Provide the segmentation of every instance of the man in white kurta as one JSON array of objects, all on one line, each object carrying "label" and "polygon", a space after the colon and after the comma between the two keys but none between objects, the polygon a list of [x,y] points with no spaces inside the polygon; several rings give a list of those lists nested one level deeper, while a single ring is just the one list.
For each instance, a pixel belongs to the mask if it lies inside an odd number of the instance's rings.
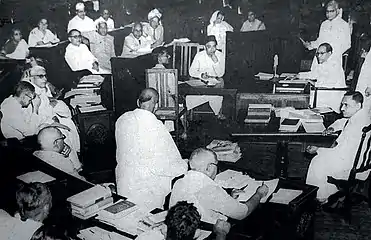
[{"label": "man in white kurta", "polygon": [[115,27],[114,25],[114,21],[111,17],[110,19],[110,13],[108,9],[103,9],[102,14],[99,18],[94,21],[95,24],[98,29],[98,25],[100,22],[104,22],[108,25],[107,26],[108,31],[112,31]]},{"label": "man in white kurta", "polygon": [[133,26],[132,31],[129,35],[125,37],[122,54],[121,53],[121,57],[130,58],[134,58],[151,52],[151,43],[152,43],[151,39],[147,39],[143,34],[143,27],[141,23],[135,23]]},{"label": "man in white kurta", "polygon": [[[316,52],[315,64],[312,64],[311,71],[309,72],[303,72],[299,73],[299,77],[302,78],[316,79],[317,81],[315,84],[316,87],[334,88],[346,88],[345,75],[341,63],[334,58],[333,51],[331,45],[327,43],[322,43],[318,48]],[[317,98],[316,107],[329,107],[339,114],[340,108],[341,101],[345,92],[341,90],[337,91],[333,90],[317,90]],[[311,97],[311,101],[313,105],[314,92],[312,92]]]},{"label": "man in white kurta", "polygon": [[326,15],[327,19],[321,24],[318,37],[315,41],[309,42],[304,42],[304,46],[310,50],[318,48],[319,45],[323,43],[328,43],[332,46],[335,59],[341,62],[341,58],[343,53],[350,48],[351,44],[351,34],[349,24],[342,19],[342,11],[339,7],[338,3],[332,0],[327,4],[326,9]]},{"label": "man in white kurta", "polygon": [[265,30],[266,28],[264,23],[258,19],[256,19],[255,14],[253,11],[249,11],[248,14],[248,18],[243,24],[240,30],[241,32],[258,31]]},{"label": "man in white kurta", "polygon": [[[357,150],[360,143],[362,132],[362,128],[369,125],[371,122],[370,117],[362,107],[363,98],[361,93],[357,92],[352,92],[344,94],[341,110],[345,119],[341,119],[336,122],[326,130],[327,133],[331,133],[339,130],[343,130],[331,148],[319,148],[315,146],[309,146],[306,151],[311,154],[317,154],[312,160],[309,167],[306,180],[307,184],[318,186],[317,198],[322,202],[325,202],[329,196],[337,192],[336,186],[327,182],[327,176],[331,176],[338,179],[347,179],[354,162]],[[369,171],[357,175],[357,178],[364,180],[368,177]]]},{"label": "man in white kurta", "polygon": [[[205,50],[200,52],[196,54],[189,69],[189,74],[191,77],[200,79],[205,82],[210,83],[214,82],[215,88],[224,88],[224,81],[222,78],[225,72],[225,58],[224,54],[216,49],[217,42],[214,36],[208,36],[206,42],[205,46]],[[208,102],[215,115],[222,119],[225,118],[221,112],[221,109],[223,100],[223,96],[197,95],[186,95],[186,104],[188,111],[196,107]]]},{"label": "man in white kurta", "polygon": [[35,151],[34,155],[43,161],[62,171],[81,179],[85,179],[78,173],[82,170],[82,165],[79,160],[76,151],[67,144],[64,141],[66,137],[58,128],[52,127],[46,127],[41,130],[38,134],[38,143],[40,144],[41,150]]},{"label": "man in white kurta", "polygon": [[218,219],[226,220],[229,217],[234,219],[241,220],[248,216],[256,207],[260,201],[268,192],[268,187],[265,185],[258,187],[255,194],[245,203],[241,203],[233,197],[227,194],[227,192],[214,181],[218,170],[217,165],[218,161],[215,153],[210,150],[201,148],[195,150],[191,155],[189,162],[191,170],[182,178],[176,181],[173,188],[170,199],[170,206],[174,206],[178,201],[186,201],[194,204],[201,216],[201,220],[210,223],[215,224]]},{"label": "man in white kurta", "polygon": [[139,109],[125,113],[117,119],[115,134],[117,148],[116,155],[117,164],[116,171],[116,182],[118,194],[127,197],[140,206],[150,209],[159,208],[163,208],[165,197],[171,192],[171,182],[174,177],[184,174],[187,170],[187,163],[182,158],[171,136],[164,125],[153,113],[155,110],[158,99],[158,92],[154,89],[150,88],[142,91],[139,97],[138,102]]},{"label": "man in white kurta", "polygon": [[71,19],[68,24],[67,31],[68,32],[69,32],[73,29],[77,29],[78,30],[82,33],[96,30],[96,26],[93,20],[87,16],[86,17],[85,7],[83,3],[77,3],[75,8],[76,10],[76,16]]},{"label": "man in white kurta", "polygon": [[29,47],[42,46],[51,46],[51,44],[54,44],[59,42],[60,41],[57,36],[50,31],[47,27],[48,27],[48,23],[47,19],[41,19],[39,22],[38,27],[34,28],[30,33],[29,35],[28,42]]},{"label": "man in white kurta", "polygon": [[359,75],[357,84],[356,89],[358,91],[362,93],[365,99],[364,104],[364,108],[368,110],[367,111],[371,112],[371,55],[370,51],[369,51],[366,56]]}]

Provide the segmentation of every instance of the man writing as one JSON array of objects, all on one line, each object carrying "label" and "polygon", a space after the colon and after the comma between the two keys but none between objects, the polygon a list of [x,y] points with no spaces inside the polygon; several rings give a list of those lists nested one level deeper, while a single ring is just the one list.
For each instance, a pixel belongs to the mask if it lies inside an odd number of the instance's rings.
[{"label": "man writing", "polygon": [[154,113],[158,103],[158,92],[152,88],[147,88],[142,91],[137,101],[138,108],[133,111],[127,112],[120,116],[116,123],[116,128],[115,135],[117,148],[116,155],[117,164],[116,171],[116,181],[118,194],[127,197],[140,206],[150,209],[159,208],[163,208],[165,197],[171,192],[171,182],[173,178],[184,174],[187,170],[187,163],[182,158],[170,134],[162,122],[155,117]]},{"label": "man writing", "polygon": [[258,205],[263,197],[267,195],[268,191],[268,187],[265,184],[257,188],[256,192],[247,202],[241,203],[236,200],[237,195],[232,193],[233,197],[231,196],[214,181],[218,170],[217,166],[218,162],[216,154],[210,150],[201,148],[196,150],[190,155],[189,164],[191,169],[183,178],[178,180],[174,185],[170,200],[170,206],[174,205],[179,201],[186,201],[192,203],[194,203],[201,215],[201,220],[210,223],[215,224],[218,219],[226,220],[226,217],[228,217],[239,220],[246,218]]},{"label": "man writing", "polygon": [[123,50],[121,56],[127,58],[134,58],[141,55],[146,54],[150,52],[151,44],[151,42],[146,39],[143,35],[143,27],[141,23],[134,23],[133,27],[132,28],[132,33],[125,37],[123,48]]},{"label": "man writing", "polygon": [[[200,79],[208,85],[213,86],[217,88],[224,88],[224,81],[222,78],[225,72],[225,57],[223,53],[217,50],[217,42],[215,36],[212,35],[207,37],[205,44],[205,51],[202,51],[196,54],[189,69],[189,74],[191,77]],[[186,105],[189,110],[194,108],[207,102],[209,102],[211,108],[216,116],[220,119],[225,119],[225,116],[221,113],[221,109],[223,100],[223,96],[216,96],[204,95],[200,96],[190,95],[186,95]]]},{"label": "man writing", "polygon": [[[342,130],[342,132],[330,148],[322,148],[314,146],[308,146],[307,152],[311,154],[317,154],[312,160],[309,167],[306,180],[307,184],[318,186],[317,199],[322,202],[326,202],[328,197],[337,191],[336,186],[327,182],[327,176],[331,176],[338,179],[347,179],[351,170],[361,138],[362,132],[362,128],[369,125],[371,121],[366,111],[362,109],[363,97],[360,92],[348,92],[343,96],[341,109],[344,118],[337,121],[328,128],[323,134],[327,134]],[[357,178],[366,179],[369,173],[368,171],[357,176]]]}]

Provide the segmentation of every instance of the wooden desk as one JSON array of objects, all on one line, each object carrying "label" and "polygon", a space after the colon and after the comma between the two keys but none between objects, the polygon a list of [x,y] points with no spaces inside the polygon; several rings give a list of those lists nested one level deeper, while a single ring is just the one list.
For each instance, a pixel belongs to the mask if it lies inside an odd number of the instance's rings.
[{"label": "wooden desk", "polygon": [[268,124],[244,124],[243,121],[230,133],[232,138],[236,141],[241,142],[255,142],[272,143],[276,143],[275,171],[275,176],[277,177],[288,178],[287,170],[289,163],[288,155],[289,147],[289,143],[298,142],[302,144],[304,143],[313,142],[321,144],[329,143],[334,141],[337,136],[336,135],[324,136],[320,133],[305,133],[302,129],[297,132],[279,132],[279,118],[273,117]]}]

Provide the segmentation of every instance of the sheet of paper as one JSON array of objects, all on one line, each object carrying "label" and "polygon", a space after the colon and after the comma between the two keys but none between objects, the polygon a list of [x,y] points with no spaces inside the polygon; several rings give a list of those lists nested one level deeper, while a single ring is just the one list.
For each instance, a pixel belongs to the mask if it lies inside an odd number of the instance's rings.
[{"label": "sheet of paper", "polygon": [[277,192],[273,194],[272,199],[271,197],[270,202],[274,203],[285,204],[287,205],[288,204],[303,192],[302,190],[286,189],[280,188]]},{"label": "sheet of paper", "polygon": [[185,81],[188,85],[193,86],[191,87],[205,86],[206,84],[200,80],[196,79],[191,80]]},{"label": "sheet of paper", "polygon": [[302,124],[306,133],[321,133],[326,129],[323,123],[321,122],[310,122],[302,121]]},{"label": "sheet of paper", "polygon": [[[251,198],[255,193],[257,188],[262,185],[263,181],[258,181],[252,180],[254,181],[249,181],[248,185],[244,189],[244,191],[245,193],[238,195],[240,196],[236,199],[239,200],[237,201],[244,202]],[[264,204],[269,197],[275,190],[278,184],[279,180],[277,177],[277,179],[273,179],[268,181],[264,181],[264,184],[268,186],[269,190],[268,189],[268,194],[263,198],[262,198],[260,202]]]},{"label": "sheet of paper", "polygon": [[34,172],[29,172],[25,174],[18,176],[17,175],[17,180],[18,179],[26,183],[37,182],[45,183],[50,182],[55,180],[55,178],[51,176],[40,171],[32,171]]},{"label": "sheet of paper", "polygon": [[249,176],[248,175],[244,175],[240,172],[228,169],[228,170],[218,174],[215,179],[215,182],[219,185],[224,188],[231,188],[240,189],[244,187],[245,187],[247,183],[254,180]]},{"label": "sheet of paper", "polygon": [[274,76],[274,74],[268,73],[259,72],[259,73],[254,76],[259,78],[259,80],[269,80],[273,78]]}]

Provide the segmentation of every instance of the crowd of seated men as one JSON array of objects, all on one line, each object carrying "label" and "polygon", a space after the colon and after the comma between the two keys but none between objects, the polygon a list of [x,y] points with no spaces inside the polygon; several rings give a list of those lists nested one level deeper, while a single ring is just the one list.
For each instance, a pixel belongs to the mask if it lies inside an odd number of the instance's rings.
[{"label": "crowd of seated men", "polygon": [[[138,108],[118,116],[115,126],[116,152],[117,165],[115,170],[117,193],[130,199],[138,205],[147,209],[166,208],[166,197],[170,195],[170,210],[166,221],[168,230],[155,229],[149,233],[152,239],[191,239],[195,237],[200,220],[215,224],[216,238],[225,236],[230,227],[225,221],[227,217],[240,220],[248,217],[268,191],[268,187],[264,184],[256,189],[256,193],[247,202],[241,203],[236,200],[241,191],[234,191],[230,195],[214,182],[218,167],[218,162],[215,152],[202,148],[195,149],[189,159],[183,159],[173,139],[165,125],[154,114],[158,106],[159,94],[154,88],[146,88],[140,94],[137,101]],[[45,69],[33,58],[30,68],[25,71],[13,93],[1,103],[1,131],[6,138],[16,138],[20,140],[36,134],[40,149],[33,154],[43,161],[77,178],[85,180],[81,174],[82,166],[78,158],[80,150],[80,142],[77,128],[71,119],[71,113],[65,103],[54,98],[52,88],[48,83]],[[344,91],[334,96],[327,94],[319,95],[319,105],[331,107],[333,111],[342,113],[343,118],[325,130],[324,134],[342,131],[330,148],[307,147],[307,153],[315,155],[309,167],[306,182],[319,187],[317,197],[320,202],[325,202],[336,189],[325,180],[329,174],[335,177],[347,179],[362,132],[362,128],[370,124],[369,104],[371,92],[369,84],[368,54],[360,75],[359,91]],[[114,28],[114,24],[107,11],[103,11],[102,17],[95,22],[85,15],[84,3],[77,3],[76,8],[76,15],[68,24],[68,38],[70,42],[66,50],[65,59],[73,71],[88,70],[92,73],[99,74],[103,72],[102,68],[110,69],[109,59],[114,56],[112,36],[107,35],[107,31]],[[326,6],[326,20],[321,24],[318,40],[311,42],[302,41],[307,49],[316,49],[316,56],[310,72],[299,74],[317,78],[319,86],[332,87],[344,87],[345,81],[340,57],[350,46],[350,28],[341,17],[342,12],[337,2],[332,0]],[[206,82],[216,81],[216,85],[223,87],[225,67],[225,35],[227,31],[233,31],[233,27],[226,23],[222,12],[214,11],[208,27],[204,50],[198,53],[194,58],[189,71],[190,76]],[[6,229],[1,234],[18,234],[14,229],[24,225],[21,221],[30,222],[26,227],[30,228],[28,240],[34,232],[34,239],[41,239],[54,231],[45,226],[38,229],[50,210],[51,195],[43,184],[32,184],[17,193],[20,218],[14,217],[2,210],[0,217],[11,223],[0,227]],[[125,38],[122,56],[136,57],[162,44],[164,30],[161,24],[161,13],[156,9],[148,14],[148,23],[133,23],[131,34]],[[18,29],[14,29],[11,36],[2,49],[2,53],[9,58],[24,59],[28,54],[28,46]],[[41,19],[38,27],[31,31],[28,44],[34,46],[53,45],[59,41],[56,35],[47,30],[47,19]],[[219,96],[190,96],[186,101],[187,108],[191,108],[208,101],[216,116],[223,118],[220,111],[223,99]],[[243,24],[241,31],[256,31],[265,29],[264,23],[256,19],[254,13],[250,11],[248,21]],[[163,68],[168,62],[168,52],[161,51],[156,55],[158,62],[157,68]],[[185,176],[176,181],[172,189],[172,180],[183,175]],[[90,45],[90,49],[83,43],[86,39]],[[367,178],[367,172],[360,178]]]}]

